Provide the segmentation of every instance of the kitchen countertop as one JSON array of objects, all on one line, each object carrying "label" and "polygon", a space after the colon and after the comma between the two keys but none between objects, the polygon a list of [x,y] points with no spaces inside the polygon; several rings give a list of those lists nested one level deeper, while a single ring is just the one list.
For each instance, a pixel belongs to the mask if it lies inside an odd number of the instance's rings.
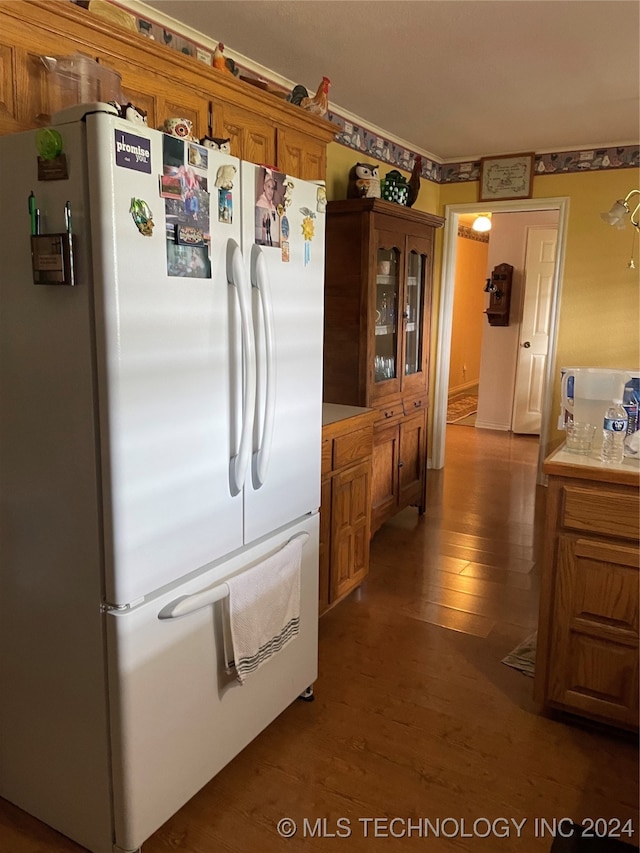
[{"label": "kitchen countertop", "polygon": [[580,454],[567,450],[564,443],[546,458],[543,468],[544,473],[552,475],[570,477],[635,486],[640,486],[640,457],[631,457],[625,456],[622,463],[606,463],[601,460],[597,451],[589,454]]},{"label": "kitchen countertop", "polygon": [[369,413],[374,413],[375,410],[368,408],[341,404],[323,403],[322,421],[322,425],[326,426],[335,422],[345,420]]}]

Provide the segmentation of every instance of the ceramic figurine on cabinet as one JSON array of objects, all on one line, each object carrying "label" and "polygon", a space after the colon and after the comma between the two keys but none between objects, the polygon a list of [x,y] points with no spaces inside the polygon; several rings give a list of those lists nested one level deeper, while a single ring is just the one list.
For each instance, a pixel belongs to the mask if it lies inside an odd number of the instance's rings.
[{"label": "ceramic figurine on cabinet", "polygon": [[194,142],[199,142],[192,134],[193,126],[191,120],[186,118],[175,117],[166,119],[159,129],[168,134],[187,141]]},{"label": "ceramic figurine on cabinet", "polygon": [[347,193],[347,198],[380,198],[381,193],[380,189],[379,170],[376,164],[357,163],[350,169]]},{"label": "ceramic figurine on cabinet", "polygon": [[213,67],[229,75],[234,75],[237,73],[235,69],[235,63],[232,61],[225,58],[224,53],[225,45],[219,41],[214,52],[212,61]]},{"label": "ceramic figurine on cabinet", "polygon": [[120,104],[115,101],[111,101],[110,104],[116,108],[120,117],[137,124],[147,125],[147,112],[137,107],[130,102],[124,104]]},{"label": "ceramic figurine on cabinet", "polygon": [[384,178],[382,190],[382,198],[388,201],[403,205],[407,204],[409,188],[406,178],[397,170],[391,170]]},{"label": "ceramic figurine on cabinet", "polygon": [[216,138],[206,135],[201,139],[200,144],[213,150],[219,150],[227,153],[231,153],[230,138]]},{"label": "ceramic figurine on cabinet", "polygon": [[296,85],[290,94],[287,98],[288,101],[298,106],[314,115],[325,116],[328,111],[328,96],[330,81],[329,77],[323,77],[314,96],[309,96],[308,90],[303,85]]}]

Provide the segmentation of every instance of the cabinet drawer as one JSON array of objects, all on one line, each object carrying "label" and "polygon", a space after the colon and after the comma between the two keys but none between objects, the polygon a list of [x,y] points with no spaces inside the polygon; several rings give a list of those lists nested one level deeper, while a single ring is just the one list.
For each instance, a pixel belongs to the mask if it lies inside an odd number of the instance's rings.
[{"label": "cabinet drawer", "polygon": [[379,408],[378,417],[376,421],[376,426],[380,426],[385,422],[404,415],[404,410],[402,401],[400,400],[385,406]]},{"label": "cabinet drawer", "polygon": [[426,394],[406,399],[403,403],[404,414],[407,415],[411,414],[417,411],[426,410],[428,403],[428,398]]},{"label": "cabinet drawer", "polygon": [[371,455],[373,442],[373,427],[369,426],[345,435],[334,438],[333,455],[333,468],[336,469]]},{"label": "cabinet drawer", "polygon": [[618,491],[604,487],[593,489],[578,486],[566,485],[563,489],[561,508],[561,523],[565,528],[636,540],[640,537],[640,496],[628,490]]}]

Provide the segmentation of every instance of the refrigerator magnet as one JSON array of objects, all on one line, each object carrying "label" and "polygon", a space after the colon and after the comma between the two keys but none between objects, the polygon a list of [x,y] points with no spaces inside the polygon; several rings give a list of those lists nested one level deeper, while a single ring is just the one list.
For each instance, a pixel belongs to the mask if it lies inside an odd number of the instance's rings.
[{"label": "refrigerator magnet", "polygon": [[282,204],[285,210],[289,207],[293,199],[294,184],[288,177],[283,183],[283,188],[284,192],[282,202]]},{"label": "refrigerator magnet", "polygon": [[290,262],[290,250],[288,241],[282,240],[281,242],[282,262]]},{"label": "refrigerator magnet", "polygon": [[218,190],[218,220],[223,223],[228,224],[232,224],[233,220],[233,200],[231,191],[222,188]]},{"label": "refrigerator magnet", "polygon": [[147,203],[143,200],[132,197],[129,211],[138,229],[143,236],[152,236],[154,226],[153,215]]},{"label": "refrigerator magnet", "polygon": [[215,184],[216,188],[231,190],[233,189],[233,182],[237,169],[233,164],[228,164],[219,167],[217,170]]},{"label": "refrigerator magnet", "polygon": [[304,265],[306,266],[310,261],[310,245],[315,233],[314,221],[316,214],[308,208],[304,207],[299,210],[303,214],[303,218],[301,226],[304,240]]},{"label": "refrigerator magnet", "polygon": [[318,186],[317,191],[317,212],[322,213],[326,212],[327,199],[326,192],[326,188],[323,186]]},{"label": "refrigerator magnet", "polygon": [[38,181],[64,180],[68,178],[68,172],[66,156],[63,152],[63,140],[61,134],[55,128],[42,128],[36,132],[35,140],[38,153]]},{"label": "refrigerator magnet", "polygon": [[204,233],[201,229],[188,225],[178,223],[175,227],[175,242],[180,245],[199,246],[205,246],[206,244]]}]

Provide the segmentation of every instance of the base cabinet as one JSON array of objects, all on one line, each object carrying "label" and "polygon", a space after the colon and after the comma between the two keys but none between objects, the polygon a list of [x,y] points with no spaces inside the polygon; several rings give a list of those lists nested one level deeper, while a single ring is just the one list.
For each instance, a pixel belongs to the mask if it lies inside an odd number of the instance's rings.
[{"label": "base cabinet", "polygon": [[321,614],[342,599],[360,584],[368,573],[371,514],[373,432],[374,412],[343,406],[335,408],[360,413],[326,424],[323,428],[322,477],[320,520],[320,563],[319,612]]},{"label": "base cabinet", "polygon": [[631,730],[638,729],[639,655],[638,649],[640,500],[637,485],[552,475],[549,479],[545,549],[535,686],[537,698],[547,706]]}]

